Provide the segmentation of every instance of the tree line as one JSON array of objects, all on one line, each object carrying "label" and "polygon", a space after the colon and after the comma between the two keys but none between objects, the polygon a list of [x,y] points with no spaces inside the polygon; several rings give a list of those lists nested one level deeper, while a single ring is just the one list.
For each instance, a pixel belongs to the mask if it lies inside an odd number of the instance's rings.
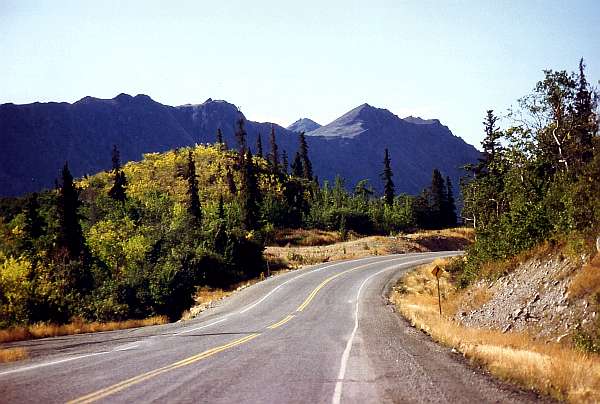
[{"label": "tree line", "polygon": [[0,206],[0,327],[43,321],[66,322],[75,317],[98,321],[119,320],[162,314],[176,320],[193,302],[192,297],[197,286],[227,287],[266,271],[262,251],[278,227],[334,229],[345,236],[351,231],[363,234],[386,234],[419,228],[440,228],[456,224],[456,210],[451,183],[437,170],[433,171],[431,185],[418,196],[396,195],[389,151],[384,149],[382,175],[385,191],[382,197],[377,196],[367,180],[360,181],[350,193],[341,177],[321,185],[314,174],[304,133],[298,134],[298,150],[289,164],[286,150],[279,151],[274,126],[270,132],[268,150],[264,151],[261,135],[252,151],[247,142],[244,119],[236,121],[236,149],[231,149],[223,140],[222,130],[218,130],[216,144],[178,149],[162,154],[150,153],[140,162],[121,165],[118,146],[112,148],[110,171],[75,180],[65,162],[56,189],[19,198],[4,198]]},{"label": "tree line", "polygon": [[483,153],[478,163],[467,166],[468,175],[461,184],[464,203],[463,215],[476,229],[477,240],[469,251],[468,259],[457,268],[464,285],[479,276],[480,269],[485,263],[504,260],[547,240],[555,244],[567,239],[572,249],[581,255],[591,248],[592,241],[600,230],[600,141],[598,135],[597,91],[587,80],[584,62],[581,58],[577,72],[545,70],[543,79],[536,84],[532,93],[519,100],[519,106],[507,115],[508,127],[502,130],[498,124],[500,119],[491,109],[486,112],[483,123],[485,137],[482,142]]}]

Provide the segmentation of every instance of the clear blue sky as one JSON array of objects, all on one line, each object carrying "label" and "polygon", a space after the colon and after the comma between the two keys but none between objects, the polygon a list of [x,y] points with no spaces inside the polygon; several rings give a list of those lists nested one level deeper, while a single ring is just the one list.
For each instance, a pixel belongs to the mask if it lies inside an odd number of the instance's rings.
[{"label": "clear blue sky", "polygon": [[176,1],[50,1],[0,0],[0,102],[75,101],[87,95],[109,99],[122,92],[147,94],[159,102],[172,105],[202,102],[208,98],[225,99],[239,106],[249,119],[275,122],[286,126],[300,117],[309,117],[324,125],[362,102],[388,109],[402,117],[410,114],[439,119],[458,135],[478,146],[482,137],[481,122],[488,107],[501,112],[531,90],[545,68],[575,70],[580,56],[586,59],[589,80],[595,84],[600,78],[600,1],[385,1],[381,0],[359,1]]}]

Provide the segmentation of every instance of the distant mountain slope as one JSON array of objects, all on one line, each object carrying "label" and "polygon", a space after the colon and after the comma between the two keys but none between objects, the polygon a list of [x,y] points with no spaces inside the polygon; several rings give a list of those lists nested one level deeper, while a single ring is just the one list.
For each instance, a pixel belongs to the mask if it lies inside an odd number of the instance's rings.
[{"label": "distant mountain slope", "polygon": [[433,168],[439,168],[444,175],[450,176],[457,192],[459,179],[464,173],[461,167],[468,162],[474,162],[479,157],[479,153],[474,147],[452,133],[449,129],[437,120],[424,121],[419,118],[419,124],[401,119],[389,111],[364,104],[355,108],[329,124],[307,134],[313,142],[319,138],[322,149],[318,151],[318,157],[314,159],[315,173],[338,173],[347,180],[347,186],[352,186],[361,179],[369,178],[376,190],[382,191],[380,176],[382,169],[384,147],[389,149],[392,160],[391,164],[397,191],[415,194],[430,183]]},{"label": "distant mountain slope", "polygon": [[309,132],[319,128],[321,125],[314,121],[308,118],[302,118],[287,127],[288,130],[295,132]]},{"label": "distant mountain slope", "polygon": [[[3,156],[0,162],[0,195],[18,195],[52,186],[64,162],[68,161],[74,175],[81,176],[110,168],[110,155],[113,145],[117,144],[123,162],[142,159],[142,153],[163,151],[196,143],[211,143],[215,141],[217,128],[222,128],[225,140],[231,146],[235,145],[234,131],[235,123],[240,114],[234,105],[223,101],[207,100],[204,104],[174,107],[163,105],[144,95],[133,96],[121,94],[111,100],[86,97],[74,103],[36,103],[24,105],[0,104],[0,141],[3,151]],[[271,123],[247,122],[248,144],[253,146],[258,132],[265,134],[271,130]],[[291,135],[288,145],[297,142],[295,134],[275,124],[277,136]]]},{"label": "distant mountain slope", "polygon": [[[19,195],[52,186],[63,164],[67,159],[74,175],[81,176],[110,168],[110,153],[114,143],[119,147],[122,161],[140,160],[143,153],[163,151],[196,143],[213,143],[220,127],[229,147],[236,147],[235,122],[242,115],[234,105],[227,102],[208,99],[202,104],[173,107],[161,104],[144,95],[133,96],[121,94],[112,99],[84,98],[74,103],[37,103],[24,105],[0,104],[0,144],[4,153],[0,163],[0,196]],[[417,193],[430,183],[432,168],[439,168],[445,175],[449,175],[457,186],[462,164],[475,161],[479,155],[475,148],[454,135],[436,120],[413,122],[401,119],[387,110],[363,104],[329,124],[308,132],[307,137],[315,173],[321,181],[326,179],[332,181],[338,173],[346,179],[346,186],[350,189],[361,179],[369,179],[377,191],[381,191],[380,175],[384,148],[389,147],[397,192]],[[247,142],[254,152],[258,133],[262,133],[264,153],[269,152],[268,135],[274,127],[280,152],[286,149],[291,163],[298,146],[298,133],[275,124],[246,121]],[[299,121],[302,125],[310,123],[305,119]]]}]

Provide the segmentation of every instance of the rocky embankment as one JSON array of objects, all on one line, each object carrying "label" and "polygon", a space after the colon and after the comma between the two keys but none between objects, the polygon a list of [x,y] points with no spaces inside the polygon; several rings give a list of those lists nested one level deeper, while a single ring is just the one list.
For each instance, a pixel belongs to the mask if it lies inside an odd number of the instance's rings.
[{"label": "rocky embankment", "polygon": [[559,342],[567,342],[580,327],[587,328],[593,325],[598,314],[591,296],[573,296],[571,288],[573,282],[582,269],[586,257],[571,258],[557,252],[548,256],[532,258],[518,265],[514,271],[493,281],[483,280],[472,286],[464,297],[454,319],[468,327],[483,327],[497,329],[503,332],[512,331],[523,331],[538,339],[553,340]]}]

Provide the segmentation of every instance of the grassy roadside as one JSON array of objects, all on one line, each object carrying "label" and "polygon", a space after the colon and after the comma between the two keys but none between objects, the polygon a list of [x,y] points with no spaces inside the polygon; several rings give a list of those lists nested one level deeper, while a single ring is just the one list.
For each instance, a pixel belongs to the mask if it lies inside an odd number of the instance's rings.
[{"label": "grassy roadside", "polygon": [[[270,246],[265,249],[265,257],[270,264],[272,268],[296,268],[301,266],[333,261],[362,258],[367,256],[417,252],[422,252],[448,250],[462,250],[472,243],[474,238],[473,228],[455,228],[451,229],[425,231],[409,234],[401,234],[392,237],[386,236],[378,236],[360,237],[352,234],[350,240],[325,244],[326,240],[335,240],[335,232],[325,232],[300,230],[285,234],[284,240],[296,240],[293,244]],[[307,240],[317,242],[309,246]]]},{"label": "grassy roadside", "polygon": [[105,323],[95,322],[85,322],[79,319],[67,324],[36,324],[25,326],[16,327],[0,330],[0,343],[26,340],[68,335],[118,330],[152,325],[165,324],[167,320],[166,316],[156,316],[150,318],[138,320],[135,319],[117,322],[109,322]]},{"label": "grassy roadside", "polygon": [[[385,254],[429,251],[437,249],[457,249],[472,243],[473,229],[463,228],[428,231],[394,237],[374,236],[355,239],[339,243],[338,233],[315,230],[284,230],[279,236],[279,240],[284,240],[288,247],[266,247],[265,258],[268,261],[273,274],[306,265]],[[103,323],[96,322],[88,323],[79,319],[67,324],[37,324],[6,329],[0,329],[0,343],[95,332],[125,329],[167,323],[167,318],[162,316],[145,319]],[[216,302],[225,298],[238,291],[264,279],[264,273],[263,276],[246,281],[227,290],[203,287],[198,288],[194,298],[196,304],[182,315],[182,320],[191,320],[203,311],[211,307]],[[21,360],[27,357],[27,351],[15,348],[0,350],[0,362]]]},{"label": "grassy roadside", "polygon": [[430,335],[434,340],[460,352],[473,363],[483,366],[496,376],[502,379],[553,397],[557,399],[572,402],[600,402],[600,356],[584,353],[560,344],[537,341],[525,333],[508,332],[504,333],[495,330],[464,327],[453,319],[463,292],[457,291],[446,273],[441,276],[440,283],[443,294],[443,317],[439,317],[436,282],[431,270],[436,265],[444,266],[448,260],[438,260],[432,264],[421,267],[403,277],[393,291],[390,298],[397,307],[399,312],[415,326]]},{"label": "grassy roadside", "polygon": [[28,353],[26,349],[22,348],[7,348],[5,349],[0,349],[0,363],[12,362],[25,359],[28,357]]}]

